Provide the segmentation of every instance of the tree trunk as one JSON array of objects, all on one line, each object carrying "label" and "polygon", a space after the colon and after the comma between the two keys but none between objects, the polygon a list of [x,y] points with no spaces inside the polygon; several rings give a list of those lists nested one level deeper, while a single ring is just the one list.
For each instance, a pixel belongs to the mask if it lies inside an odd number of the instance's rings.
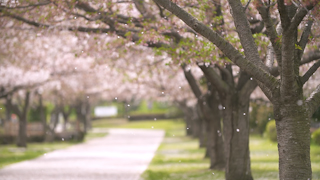
[{"label": "tree trunk", "polygon": [[17,105],[16,108],[16,112],[19,118],[19,129],[17,141],[17,146],[20,147],[27,147],[27,114],[29,105],[30,93],[28,90],[25,95],[25,100],[22,111],[18,109]]},{"label": "tree trunk", "polygon": [[[185,115],[184,120],[185,118],[185,124],[186,126],[185,125],[186,134],[187,136],[191,136],[193,134],[192,119],[192,113],[190,112],[186,112],[184,113]],[[192,108],[188,109],[191,110],[191,109]]]},{"label": "tree trunk", "polygon": [[62,112],[64,121],[63,126],[63,131],[65,132],[67,129],[67,124],[69,121],[69,117],[72,111],[72,109],[69,105],[68,108],[69,109],[63,109],[63,111]]},{"label": "tree trunk", "polygon": [[220,112],[218,107],[219,103],[216,91],[211,91],[210,95],[206,98],[206,104],[203,108],[203,111],[207,120],[207,148],[210,158],[210,169],[224,169],[225,167],[224,145],[221,133],[221,119]]},{"label": "tree trunk", "polygon": [[84,123],[84,117],[82,115],[82,106],[79,102],[75,107],[77,120],[79,123],[79,124]]},{"label": "tree trunk", "polygon": [[[206,121],[201,109],[199,102],[198,101],[199,106],[198,108],[198,112],[200,120],[199,133],[199,147],[207,147],[207,126]],[[207,151],[205,157],[209,157],[207,153]]]},{"label": "tree trunk", "polygon": [[17,146],[20,147],[27,147],[27,123],[26,116],[22,117],[19,117],[19,128],[17,142]]},{"label": "tree trunk", "polygon": [[252,180],[251,170],[250,163],[249,140],[249,117],[248,113],[249,107],[249,101],[244,102],[239,100],[238,94],[234,93],[234,95],[228,94],[224,100],[223,123],[224,136],[225,144],[226,166],[225,172],[226,174],[226,180]]},{"label": "tree trunk", "polygon": [[88,133],[87,132],[91,127],[91,123],[90,104],[87,102],[80,102],[78,106],[79,106],[77,112],[77,117],[79,117],[79,121],[80,119],[84,126],[84,133]]},{"label": "tree trunk", "polygon": [[198,138],[200,137],[201,129],[201,121],[202,121],[198,113],[197,106],[196,104],[196,106],[192,108],[192,118],[191,127],[192,135],[194,138]]},{"label": "tree trunk", "polygon": [[5,116],[6,117],[4,123],[7,122],[11,121],[11,113],[12,111],[10,106],[11,102],[11,96],[7,96],[6,98],[5,109],[6,107]]},{"label": "tree trunk", "polygon": [[193,116],[192,107],[187,107],[185,104],[183,108],[184,109],[184,113],[185,127],[186,135],[189,136],[193,135],[193,118],[192,120]]},{"label": "tree trunk", "polygon": [[310,118],[304,107],[296,104],[298,103],[293,103],[280,106],[280,111],[281,115],[276,117],[277,138],[278,142],[279,164],[279,171],[280,179],[288,180],[295,179],[301,179],[312,180],[312,174],[310,158]]},{"label": "tree trunk", "polygon": [[[89,113],[88,111],[88,107],[85,102],[79,101],[77,105],[75,107],[77,118],[78,122],[81,124],[83,124],[83,133],[86,133],[90,126],[90,119],[88,113]],[[79,133],[81,133],[80,131]]]},{"label": "tree trunk", "polygon": [[84,104],[85,108],[84,117],[85,115],[86,128],[85,133],[92,128],[91,119],[91,107],[89,102],[85,102]]},{"label": "tree trunk", "polygon": [[47,122],[45,108],[43,105],[42,96],[43,95],[39,94],[39,100],[40,116],[43,128],[43,134],[45,140],[46,138],[46,134]]},{"label": "tree trunk", "polygon": [[60,107],[57,107],[57,104],[56,106],[52,112],[51,111],[50,124],[48,127],[48,130],[46,134],[46,140],[47,142],[51,142],[54,141],[55,137],[55,129],[58,123],[59,119]]}]

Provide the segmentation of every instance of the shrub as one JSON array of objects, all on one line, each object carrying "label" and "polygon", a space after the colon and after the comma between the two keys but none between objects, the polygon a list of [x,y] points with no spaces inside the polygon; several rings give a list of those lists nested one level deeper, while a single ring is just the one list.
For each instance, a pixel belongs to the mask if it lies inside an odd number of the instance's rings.
[{"label": "shrub", "polygon": [[250,103],[251,109],[249,121],[249,125],[251,130],[251,132],[260,134],[261,136],[265,132],[267,123],[271,120],[269,119],[273,119],[273,107],[265,104],[253,102]]},{"label": "shrub", "polygon": [[[40,107],[34,107],[36,108],[31,108],[28,113],[28,117],[27,118],[29,122],[40,122],[41,120],[41,111]],[[46,107],[42,107],[44,108],[43,110],[45,115],[47,113],[47,109]]]},{"label": "shrub", "polygon": [[276,125],[275,120],[270,120],[267,124],[266,128],[266,132],[265,132],[268,139],[274,142],[277,142],[277,138]]},{"label": "shrub", "polygon": [[312,141],[313,142],[318,145],[320,145],[320,128],[318,129],[317,130],[313,132],[311,137]]}]

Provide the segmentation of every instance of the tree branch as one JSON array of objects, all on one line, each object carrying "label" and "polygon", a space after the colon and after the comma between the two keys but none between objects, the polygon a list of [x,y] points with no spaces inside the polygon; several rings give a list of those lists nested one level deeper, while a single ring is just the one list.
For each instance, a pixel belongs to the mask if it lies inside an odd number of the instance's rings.
[{"label": "tree branch", "polygon": [[278,10],[280,14],[281,25],[283,29],[284,30],[285,30],[289,27],[290,23],[290,21],[288,13],[286,7],[284,3],[284,0],[277,0]]},{"label": "tree branch", "polygon": [[314,64],[313,65],[313,66],[309,68],[309,70],[302,76],[302,80],[301,78],[303,84],[305,84],[314,73],[320,66],[320,60],[319,60]]},{"label": "tree branch", "polygon": [[271,43],[270,42],[267,48],[266,64],[266,65],[269,69],[270,71],[273,67],[274,61],[274,48],[273,48]]},{"label": "tree branch", "polygon": [[251,1],[252,0],[248,0],[248,1],[245,7],[244,6],[244,11],[246,11]]},{"label": "tree branch", "polygon": [[214,85],[214,87],[220,92],[218,93],[224,94],[229,91],[229,87],[227,83],[225,83],[217,73],[211,67],[207,67],[204,65],[198,65],[203,72],[207,80]]},{"label": "tree branch", "polygon": [[[64,8],[60,6],[55,2],[52,3],[58,8],[63,9],[61,10],[72,15],[79,17],[81,17],[88,21],[94,21],[98,20],[102,18],[101,15],[102,14],[97,15],[96,17],[90,18],[85,15],[79,13],[75,13]],[[85,9],[90,9],[90,13],[95,13],[98,11],[93,8],[91,8],[88,4],[80,2],[78,2],[75,7],[76,7],[85,11]],[[72,8],[70,5],[69,8]]]},{"label": "tree branch", "polygon": [[263,84],[258,81],[256,81],[256,82],[260,88],[269,100],[269,101],[273,103],[275,102],[274,99],[273,94],[270,88],[269,88]]},{"label": "tree branch", "polygon": [[14,14],[12,14],[8,12],[4,12],[4,16],[10,17],[14,19],[18,20],[30,25],[37,27],[43,27],[48,28],[51,26],[49,25],[40,23],[33,21],[31,21],[20,16],[18,16]]},{"label": "tree branch", "polygon": [[[87,13],[97,13],[99,12],[101,14],[97,17],[100,17],[100,20],[111,27],[111,26],[114,27],[114,25],[115,21],[119,23],[126,24],[130,21],[137,27],[143,27],[142,23],[141,25],[141,20],[138,19],[133,17],[129,17],[119,14],[116,15],[112,13],[104,12],[100,12],[93,7],[91,7],[88,3],[77,1],[76,8],[80,9],[86,12]],[[111,17],[113,18],[110,18]]]},{"label": "tree branch", "polygon": [[259,55],[258,50],[253,38],[249,23],[247,19],[246,15],[243,10],[242,3],[238,0],[228,0],[232,10],[232,14],[234,23],[240,39],[241,44],[243,47],[246,58],[250,61],[254,63],[259,67],[265,70],[267,70],[267,68],[262,62]]},{"label": "tree branch", "polygon": [[135,6],[142,16],[146,19],[154,20],[156,19],[154,15],[152,15],[145,6],[145,4],[144,0],[133,0],[133,1],[135,5]]},{"label": "tree branch", "polygon": [[20,85],[22,86],[16,86],[9,90],[5,90],[5,88],[3,87],[1,88],[0,95],[0,99],[3,98],[5,98],[11,94],[12,94],[17,91],[24,88],[24,86]]},{"label": "tree branch", "polygon": [[3,9],[23,9],[31,7],[33,8],[34,7],[47,5],[51,3],[51,1],[43,1],[43,2],[32,4],[27,5],[23,6],[8,7],[1,6],[0,9],[0,10]]},{"label": "tree branch", "polygon": [[[111,32],[111,29],[107,28],[98,28],[80,27],[82,26],[77,27],[59,26],[52,26],[47,24],[39,23],[35,21],[31,21],[22,17],[12,14],[7,13],[4,15],[12,18],[23,22],[30,25],[37,27],[47,28],[56,27],[54,28],[63,30],[66,29],[70,31],[88,32],[97,33],[107,33]],[[122,32],[121,34],[119,30],[119,35],[123,36],[123,34]]]},{"label": "tree branch", "polygon": [[313,20],[308,20],[307,24],[306,24],[303,32],[300,39],[299,43],[298,44],[300,48],[301,46],[301,50],[299,52],[299,58],[300,60],[302,56],[305,49],[307,43],[308,43],[310,32],[311,34],[311,28],[313,24]]},{"label": "tree branch", "polygon": [[320,59],[320,50],[318,49],[307,53],[304,53],[307,55],[304,55],[301,61],[300,65],[308,63],[318,59]]},{"label": "tree branch", "polygon": [[320,103],[320,86],[319,84],[315,90],[314,90],[310,96],[306,101],[305,104],[306,102],[307,109],[309,113],[309,117],[311,117],[317,109],[319,107]]},{"label": "tree branch", "polygon": [[162,35],[167,36],[173,37],[175,39],[175,43],[179,43],[183,38],[179,33],[173,30],[169,31],[167,31],[162,33]]},{"label": "tree branch", "polygon": [[250,97],[250,96],[254,90],[255,90],[258,85],[256,81],[254,80],[250,80],[248,81],[247,81],[243,87],[241,89],[239,94],[240,100],[240,101],[245,102],[243,101],[248,101]]},{"label": "tree branch", "polygon": [[249,75],[245,72],[240,70],[240,77],[239,77],[236,89],[239,91],[243,88],[243,86],[247,83],[251,76]]},{"label": "tree branch", "polygon": [[[232,71],[231,73],[227,68],[228,67],[224,68],[217,64],[215,64],[215,68],[216,67],[220,70],[222,78],[222,79],[230,85],[232,85],[234,83],[232,75]],[[225,80],[224,78],[225,76]]]},{"label": "tree branch", "polygon": [[[320,59],[320,51],[318,50],[317,50],[307,53],[304,54],[308,54],[303,57],[301,63],[300,61],[300,66],[311,62],[316,60]],[[273,67],[270,71],[271,74],[276,77],[277,76],[279,75],[279,67],[277,66],[278,67]]]},{"label": "tree branch", "polygon": [[[228,58],[242,69],[250,73],[253,77],[262,82],[269,87],[274,87],[276,84],[276,79],[267,72],[259,67],[254,63],[249,61],[243,57],[239,51],[235,49],[232,45],[209,27],[200,22],[190,14],[185,11],[169,0],[154,0],[154,1],[174,14],[183,21],[189,26],[197,32],[206,38],[218,47]],[[256,61],[259,61],[260,57],[259,59]]]},{"label": "tree branch", "polygon": [[163,10],[164,10],[160,5],[156,3],[157,6],[159,10],[159,13],[160,17],[161,17],[167,20],[167,18],[164,14]]},{"label": "tree branch", "polygon": [[191,89],[193,93],[197,99],[200,99],[202,95],[202,93],[191,71],[192,70],[187,70],[185,64],[182,64],[181,67],[183,70],[185,77],[186,78]]},{"label": "tree branch", "polygon": [[269,9],[265,7],[262,1],[261,0],[257,0],[257,2],[258,2],[256,7],[263,20],[265,24],[267,35],[269,38],[273,48],[275,52],[276,58],[278,62],[278,64],[281,64],[281,58],[282,60],[281,53],[281,43],[278,43],[278,35],[276,31],[276,29],[272,20],[270,16]]},{"label": "tree branch", "polygon": [[97,10],[90,6],[88,3],[77,0],[76,3],[75,7],[89,13],[93,13],[97,12]]},{"label": "tree branch", "polygon": [[307,15],[308,11],[312,9],[313,7],[319,3],[319,0],[314,0],[316,1],[309,1],[310,5],[304,7],[300,7],[298,11],[297,11],[292,19],[289,27],[288,30],[291,31],[295,30],[299,25],[305,16]]}]

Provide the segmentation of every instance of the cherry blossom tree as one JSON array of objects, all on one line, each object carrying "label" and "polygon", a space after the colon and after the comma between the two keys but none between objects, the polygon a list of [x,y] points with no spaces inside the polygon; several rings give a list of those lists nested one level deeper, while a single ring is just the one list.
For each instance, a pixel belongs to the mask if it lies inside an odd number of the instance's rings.
[{"label": "cherry blossom tree", "polygon": [[[30,4],[25,6],[19,5],[17,7],[22,7],[23,11],[30,15],[33,20],[29,20],[24,17],[15,15],[21,10],[15,7],[13,11],[7,8],[4,9],[5,16],[21,21],[33,26],[49,28],[55,26],[59,29],[75,30],[85,32],[106,33],[114,33],[119,36],[124,37],[132,41],[151,47],[168,47],[174,49],[175,44],[180,43],[183,38],[179,33],[185,31],[187,32],[191,30],[187,28],[172,15],[168,21],[167,13],[163,15],[163,10],[160,6],[142,1],[132,1],[137,9],[133,9],[127,4],[121,4],[117,3],[107,4],[100,3],[94,4],[81,2],[79,1],[74,4],[56,3],[47,2],[39,4]],[[33,18],[34,12],[27,8],[36,7],[41,8],[48,5],[52,7],[58,11],[62,11],[61,15],[70,19],[62,23],[53,21],[45,21],[41,19],[37,21]],[[251,167],[246,164],[251,161],[243,157],[248,157],[248,132],[244,136],[247,143],[241,143],[245,146],[243,151],[245,155],[232,151],[240,157],[245,159],[242,164],[240,163],[235,163],[233,169],[238,169],[243,172],[247,172],[246,167]],[[92,25],[92,22],[97,20],[110,27],[110,29],[98,28]],[[154,13],[150,13],[155,6],[160,15],[160,19],[159,23],[153,21],[156,17]],[[102,7],[106,7],[110,5],[109,9],[103,12],[96,9],[99,5]],[[87,22],[88,27],[86,28],[78,26],[77,22]],[[174,42],[173,46],[168,46],[171,41],[166,39],[162,41],[163,36],[171,38]],[[210,17],[208,23],[221,15],[210,14]],[[230,151],[230,145],[231,141],[229,141],[225,150]],[[128,14],[124,15],[119,14],[119,12],[124,12],[124,8]],[[84,18],[79,21],[73,21],[79,17]],[[98,16],[92,18],[91,13],[97,14]],[[154,23],[149,24],[140,22],[148,22],[150,21]],[[46,18],[52,19],[52,16],[47,15]],[[247,132],[244,128],[240,134]],[[223,157],[218,155],[212,155],[212,157]],[[76,11],[69,7],[76,7]],[[243,110],[237,113],[244,114]],[[234,141],[240,143],[241,139]],[[204,41],[198,41],[199,45]],[[225,126],[226,129],[230,129],[229,126]],[[111,18],[115,15],[118,18]],[[194,30],[190,32],[194,35]],[[206,58],[206,54],[201,58]],[[219,8],[215,9],[218,13]],[[204,53],[204,47],[201,52]],[[252,174],[247,173],[249,177]],[[126,18],[126,22],[122,21]],[[235,126],[233,130],[237,130]],[[210,113],[210,110],[205,112]],[[229,167],[228,162],[226,167]],[[232,111],[230,107],[228,110]],[[225,117],[230,119],[232,117]],[[70,22],[67,25],[66,22]],[[216,24],[215,27],[219,27]],[[211,167],[214,168],[213,164]],[[49,24],[44,23],[49,22]]]},{"label": "cherry blossom tree", "polygon": [[[285,139],[285,134],[291,133],[283,130],[294,131],[296,127],[291,121],[300,123],[297,116],[291,117],[297,109],[307,112],[307,119],[317,106],[318,92],[310,99],[303,101],[300,89],[302,85],[313,73],[317,68],[317,62],[303,77],[303,83],[299,83],[299,78],[291,79],[299,76],[299,71],[297,67],[306,62],[317,58],[310,53],[300,61],[312,27],[312,20],[307,22],[305,28],[301,28],[303,33],[292,34],[298,26],[308,10],[312,9],[313,2],[306,5],[297,3],[287,4],[279,0],[277,9],[271,3],[258,1],[254,7],[249,3],[243,8],[239,1],[229,2],[233,13],[238,15],[227,21],[235,22],[235,26],[231,23],[225,24],[231,29],[235,27],[239,34],[240,42],[230,36],[237,36],[237,34],[230,32],[226,40],[221,37],[223,32],[214,24],[209,25],[213,16],[210,12],[219,12],[214,4],[224,4],[223,9],[229,4],[216,2],[204,7],[198,4],[190,3],[185,3],[184,6],[197,17],[208,17],[201,20],[212,27],[208,28],[170,1],[155,1],[156,3],[140,1],[107,3],[102,2],[86,3],[80,1],[72,2],[52,2],[46,1],[39,3],[29,3],[15,4],[10,7],[1,8],[1,12],[6,17],[12,18],[30,25],[38,27],[96,33],[107,33],[126,38],[134,42],[152,47],[173,47],[182,40],[179,31],[184,31],[193,33],[197,32],[208,39],[219,48],[226,57],[241,68],[239,78],[233,79],[231,64],[227,64],[225,69],[218,66],[221,76],[212,69],[204,64],[200,65],[207,78],[217,89],[224,108],[224,114],[226,141],[227,166],[226,170],[227,180],[236,178],[251,179],[248,143],[247,119],[248,105],[248,97],[256,85],[253,80],[257,80],[257,82],[275,106],[277,120],[280,158],[280,177],[294,176],[300,172],[293,168],[292,173],[283,169],[292,164],[300,164],[295,161],[295,153],[300,153],[306,156],[307,168],[302,178],[311,178],[311,172],[309,155],[307,141],[307,122],[300,132],[305,136],[294,135],[291,139]],[[278,67],[267,67],[261,61],[265,56],[265,44],[254,42],[253,37],[258,38],[253,33],[261,31],[265,24],[269,44],[270,52],[274,51],[274,55],[268,55],[268,65],[272,65],[272,59],[276,59]],[[161,5],[175,14],[189,25],[192,29],[186,27],[173,16],[164,10]],[[49,13],[41,16],[41,12],[33,9],[49,10],[53,9],[55,13],[59,12],[59,16],[53,16]],[[281,21],[283,34],[275,31],[274,19]],[[302,144],[298,151],[291,153],[284,153],[297,146],[293,143]],[[190,11],[194,7],[202,10],[206,14],[199,14],[195,11]],[[302,37],[300,41],[293,42],[291,36],[296,38],[298,34]],[[202,49],[201,54],[206,52],[210,55],[213,49]],[[295,17],[290,15],[291,9],[298,9]],[[248,18],[248,14],[243,13],[243,9],[255,15]],[[248,22],[258,22],[254,28],[250,27]],[[162,18],[154,23],[157,14]],[[292,23],[290,31],[284,29]],[[285,6],[289,7],[290,13],[286,10]],[[172,38],[163,40],[163,36]],[[192,42],[201,47],[201,43]],[[291,61],[292,57],[294,53],[295,61]],[[280,80],[274,77],[280,74]],[[236,144],[244,144],[245,148]],[[234,149],[230,147],[238,147],[241,149]],[[214,20],[221,23],[219,18]],[[290,51],[284,47],[291,47]],[[19,16],[22,12],[25,16]],[[298,170],[300,165],[295,166]],[[306,118],[301,116],[300,120]],[[243,87],[250,87],[249,90]],[[133,8],[133,3],[137,9]],[[190,49],[198,48],[194,46]],[[238,103],[234,103],[235,98]],[[285,161],[290,158],[290,162]],[[274,10],[278,9],[280,13]],[[86,27],[80,25],[86,24]]]},{"label": "cherry blossom tree", "polygon": [[[278,72],[280,75],[280,79],[276,79],[270,72],[269,68],[263,64],[259,55],[256,44],[254,41],[251,30],[242,5],[240,1],[228,1],[232,10],[233,20],[242,45],[244,50],[245,57],[229,43],[213,30],[206,26],[173,2],[164,0],[162,1],[155,0],[155,2],[164,7],[176,15],[197,32],[207,38],[221,50],[228,58],[253,77],[273,104],[277,128],[280,179],[311,179],[310,146],[310,134],[309,130],[310,118],[313,113],[320,103],[320,96],[319,85],[315,90],[305,101],[303,98],[303,92],[302,87],[305,82],[299,73],[299,68],[304,50],[308,41],[309,35],[311,31],[312,20],[308,21],[307,26],[301,28],[303,32],[300,38],[297,33],[300,24],[311,10],[317,5],[317,1],[304,4],[288,4],[283,1],[277,1],[277,6],[280,16],[282,35],[275,31],[275,26],[271,20],[270,13],[271,13],[269,5],[260,1],[257,2],[256,6],[266,26],[268,37],[273,47],[278,65]],[[233,178],[247,179],[244,174],[239,174]],[[309,71],[314,72],[316,68]],[[277,41],[278,36],[280,41]]]}]

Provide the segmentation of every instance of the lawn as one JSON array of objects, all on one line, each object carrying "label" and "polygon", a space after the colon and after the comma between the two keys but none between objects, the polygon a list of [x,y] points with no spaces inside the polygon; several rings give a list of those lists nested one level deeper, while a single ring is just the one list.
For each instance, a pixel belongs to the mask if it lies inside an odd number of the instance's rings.
[{"label": "lawn", "polygon": [[[182,120],[167,120],[126,122],[125,120],[119,120],[105,121],[101,120],[93,123],[94,127],[107,127],[130,128],[163,129],[166,131],[166,135],[148,168],[143,174],[140,180],[207,180],[211,179],[220,180],[224,180],[224,171],[209,170],[209,159],[204,159],[205,148],[198,148],[198,140],[185,136],[185,126]],[[255,180],[278,180],[278,161],[277,144],[259,136],[250,136],[251,167],[253,176]],[[320,146],[311,145],[311,154],[313,174],[313,180],[320,179]]]},{"label": "lawn", "polygon": [[[49,152],[54,150],[66,148],[73,145],[77,144],[82,142],[75,142],[59,141],[61,142],[54,141],[56,142],[48,143],[28,143],[28,147],[27,148],[23,148],[17,147],[14,144],[10,145],[1,145],[0,148],[0,168],[1,168],[8,165],[22,161],[33,159],[43,155]],[[89,132],[86,136],[85,141],[87,141],[91,139],[105,136],[108,133],[102,132]]]},{"label": "lawn", "polygon": [[[139,121],[129,122],[125,119],[109,119],[107,120],[99,120],[93,121],[94,130],[86,135],[86,140],[101,137],[106,135],[105,128],[133,128],[156,129],[164,129],[166,132],[165,137],[148,168],[141,176],[141,180],[207,180],[211,179],[220,180],[224,180],[224,171],[209,170],[209,159],[204,159],[205,148],[198,148],[198,140],[185,136],[185,124],[181,119],[173,120],[161,120]],[[259,136],[250,136],[251,166],[253,175],[255,180],[278,180],[278,165],[277,144],[270,141]],[[51,143],[29,143],[27,148],[18,148],[13,145],[5,145],[0,146],[0,168],[13,163],[38,157],[56,149],[66,148],[79,142],[66,142],[62,141]],[[311,145],[311,154],[313,173],[313,180],[320,179],[320,146]]]}]

